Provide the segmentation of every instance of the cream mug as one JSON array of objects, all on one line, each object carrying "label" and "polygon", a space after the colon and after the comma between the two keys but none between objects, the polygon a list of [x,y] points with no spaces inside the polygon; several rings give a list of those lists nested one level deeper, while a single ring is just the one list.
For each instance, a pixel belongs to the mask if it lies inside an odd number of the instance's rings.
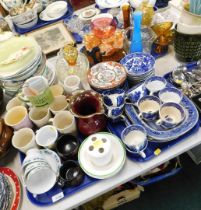
[{"label": "cream mug", "polygon": [[80,89],[81,85],[81,82],[79,77],[75,75],[70,75],[66,77],[64,81],[64,89],[67,94],[72,94],[72,92],[74,92],[76,90]]},{"label": "cream mug", "polygon": [[8,111],[12,108],[18,106],[26,106],[24,102],[19,99],[18,97],[16,97],[12,98],[7,104],[6,107],[6,111]]},{"label": "cream mug", "polygon": [[26,153],[29,149],[36,148],[37,148],[37,146],[35,140],[35,135],[32,129],[28,128],[23,128],[15,132],[14,133],[14,134],[12,138],[12,144],[15,148],[24,153]]},{"label": "cream mug", "polygon": [[61,111],[63,111],[67,109],[68,105],[68,103],[65,96],[63,95],[55,97],[53,102],[51,103],[49,109],[50,107],[50,110],[54,115]]},{"label": "cream mug", "polygon": [[31,108],[29,113],[29,117],[34,124],[38,127],[41,127],[47,124],[48,124],[49,120],[51,116],[51,114],[48,107],[44,107],[38,108],[34,107],[32,108]]},{"label": "cream mug", "polygon": [[12,108],[6,113],[5,118],[5,123],[9,126],[13,127],[15,129],[13,130],[18,130],[22,128],[27,128],[25,127],[31,128],[34,126],[29,118],[27,110],[24,106],[17,106]]},{"label": "cream mug", "polygon": [[60,111],[60,112],[56,114],[54,118],[50,120],[59,132],[63,134],[67,134],[70,133],[76,135],[76,123],[75,118],[70,111]]}]

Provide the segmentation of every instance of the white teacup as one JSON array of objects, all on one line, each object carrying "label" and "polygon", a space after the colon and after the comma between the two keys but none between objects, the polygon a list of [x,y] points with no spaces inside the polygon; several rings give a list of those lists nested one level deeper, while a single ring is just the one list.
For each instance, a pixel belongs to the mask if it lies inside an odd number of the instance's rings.
[{"label": "white teacup", "polygon": [[53,124],[60,133],[65,134],[70,133],[75,135],[76,133],[76,123],[75,118],[72,114],[71,112],[67,111],[60,111],[60,112],[56,114],[54,118],[52,120]]},{"label": "white teacup", "polygon": [[68,105],[68,103],[65,96],[63,95],[59,96],[58,96],[54,98],[54,100],[50,106],[50,110],[54,115],[60,111],[63,111],[67,109]]},{"label": "white teacup", "polygon": [[25,106],[25,103],[18,98],[19,97],[15,97],[13,98],[7,103],[6,107],[6,111],[8,111],[12,108],[18,106]]},{"label": "white teacup", "polygon": [[58,132],[56,128],[56,127],[49,125],[47,125],[39,129],[36,133],[36,143],[40,146],[45,147],[50,149],[54,148],[55,143],[58,137]]},{"label": "white teacup", "polygon": [[31,109],[29,113],[29,117],[34,124],[38,127],[41,127],[47,124],[48,123],[51,116],[51,114],[48,108],[49,107],[45,107],[39,108],[34,107],[32,108]]},{"label": "white teacup", "polygon": [[75,75],[69,75],[71,76],[67,76],[64,81],[64,89],[66,93],[71,94],[72,94],[73,91],[80,89],[81,85],[81,82],[79,77]]},{"label": "white teacup", "polygon": [[110,139],[108,139],[104,137],[103,138],[101,137],[100,139],[99,135],[93,134],[95,135],[90,136],[90,140],[88,144],[88,148],[87,153],[92,163],[97,166],[104,166],[108,164],[111,161],[112,157],[112,147]]},{"label": "white teacup", "polygon": [[29,149],[33,148],[37,148],[37,146],[35,140],[35,135],[32,129],[28,128],[23,128],[15,132],[14,133],[14,134],[12,138],[12,145],[17,149],[24,153],[26,153]]},{"label": "white teacup", "polygon": [[13,130],[18,130],[22,128],[31,128],[34,126],[29,118],[27,110],[24,106],[17,106],[12,108],[6,113],[5,118],[5,123],[9,126],[13,127],[15,129]]}]

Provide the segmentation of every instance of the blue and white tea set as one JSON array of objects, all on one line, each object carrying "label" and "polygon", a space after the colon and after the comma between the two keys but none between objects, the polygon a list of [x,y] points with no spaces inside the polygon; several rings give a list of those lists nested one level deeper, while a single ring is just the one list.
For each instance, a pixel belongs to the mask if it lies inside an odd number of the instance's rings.
[{"label": "blue and white tea set", "polygon": [[154,76],[149,78],[143,83],[126,92],[124,90],[120,89],[104,91],[102,94],[107,117],[115,123],[121,120],[125,121],[126,127],[121,134],[121,138],[125,145],[128,153],[135,155],[139,155],[146,159],[146,155],[143,151],[148,147],[148,141],[151,141],[159,143],[167,142],[175,139],[184,134],[194,127],[198,120],[198,114],[196,109],[192,103],[187,97],[182,95],[181,91],[171,86],[163,77]]}]

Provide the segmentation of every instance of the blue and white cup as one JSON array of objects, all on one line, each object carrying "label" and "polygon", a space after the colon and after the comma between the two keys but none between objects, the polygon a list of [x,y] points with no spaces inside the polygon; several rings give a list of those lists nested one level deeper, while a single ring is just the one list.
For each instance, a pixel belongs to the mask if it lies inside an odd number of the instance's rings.
[{"label": "blue and white cup", "polygon": [[156,122],[157,124],[169,129],[174,127],[181,123],[184,119],[185,117],[185,113],[184,108],[180,105],[176,103],[170,102],[166,103],[164,103],[161,107],[159,111],[159,115],[160,119]]},{"label": "blue and white cup", "polygon": [[103,96],[103,100],[105,104],[105,105],[110,106],[122,106],[124,104],[125,98],[125,90],[121,89],[112,89],[114,90],[109,90],[103,91],[102,96]]},{"label": "blue and white cup", "polygon": [[163,77],[158,76],[154,76],[152,77],[151,77],[145,81],[144,85],[147,90],[149,91],[149,95],[153,95],[153,94],[158,92],[166,87],[167,82],[166,81]]},{"label": "blue and white cup", "polygon": [[159,99],[164,103],[172,102],[177,103],[179,104],[181,101],[183,97],[183,95],[181,91],[175,88],[169,87],[167,87],[165,88],[159,92]]},{"label": "blue and white cup", "polygon": [[144,158],[146,158],[146,154],[144,152],[148,144],[147,135],[145,128],[141,126],[137,125],[129,125],[123,130],[121,134],[121,138],[124,143],[126,146],[127,151],[132,154],[136,155],[137,154]]},{"label": "blue and white cup", "polygon": [[140,113],[139,112],[139,117],[140,117],[146,120],[150,121],[154,120],[158,118],[158,115],[160,107],[160,102],[159,98],[158,98],[154,96],[145,96],[141,98],[138,102],[137,106]]},{"label": "blue and white cup", "polygon": [[115,119],[121,118],[124,108],[124,104],[120,106],[107,106],[105,103],[104,105],[105,109],[105,113],[107,117],[114,120]]}]

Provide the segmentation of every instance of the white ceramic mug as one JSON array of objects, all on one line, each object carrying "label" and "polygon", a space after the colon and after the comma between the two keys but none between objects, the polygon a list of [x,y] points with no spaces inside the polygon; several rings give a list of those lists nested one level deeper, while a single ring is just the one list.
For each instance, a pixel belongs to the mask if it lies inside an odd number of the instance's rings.
[{"label": "white ceramic mug", "polygon": [[56,114],[54,118],[50,120],[53,122],[53,126],[55,126],[58,131],[63,134],[65,134],[70,133],[75,135],[76,133],[76,123],[75,118],[70,111],[60,111],[60,112]]},{"label": "white ceramic mug", "polygon": [[6,107],[6,111],[8,111],[12,108],[18,106],[26,106],[24,102],[19,99],[18,97],[16,97],[12,98],[7,104]]},{"label": "white ceramic mug", "polygon": [[51,114],[48,107],[37,108],[35,107],[33,108],[31,108],[29,113],[29,117],[34,124],[38,127],[41,127],[47,124],[48,123],[51,116]]},{"label": "white ceramic mug", "polygon": [[72,94],[73,91],[80,89],[81,85],[81,82],[79,77],[75,75],[70,75],[66,77],[64,81],[64,89],[67,94]]},{"label": "white ceramic mug", "polygon": [[49,125],[47,125],[39,129],[36,133],[36,143],[40,146],[45,147],[50,149],[54,148],[56,140],[57,140],[58,136],[58,132],[56,128],[56,127]]},{"label": "white ceramic mug", "polygon": [[63,95],[55,97],[53,102],[51,103],[49,109],[50,107],[50,110],[54,115],[58,113],[59,111],[63,111],[67,109],[68,105],[68,103],[65,96]]},{"label": "white ceramic mug", "polygon": [[9,126],[13,127],[15,129],[13,130],[18,130],[22,128],[31,128],[34,126],[29,118],[27,110],[24,106],[17,106],[12,108],[6,113],[4,120],[5,118],[5,123]]},{"label": "white ceramic mug", "polygon": [[35,140],[35,135],[32,129],[28,128],[23,128],[15,132],[14,133],[14,134],[12,138],[12,145],[17,149],[24,153],[26,153],[29,149],[33,148],[37,148],[37,146]]}]

